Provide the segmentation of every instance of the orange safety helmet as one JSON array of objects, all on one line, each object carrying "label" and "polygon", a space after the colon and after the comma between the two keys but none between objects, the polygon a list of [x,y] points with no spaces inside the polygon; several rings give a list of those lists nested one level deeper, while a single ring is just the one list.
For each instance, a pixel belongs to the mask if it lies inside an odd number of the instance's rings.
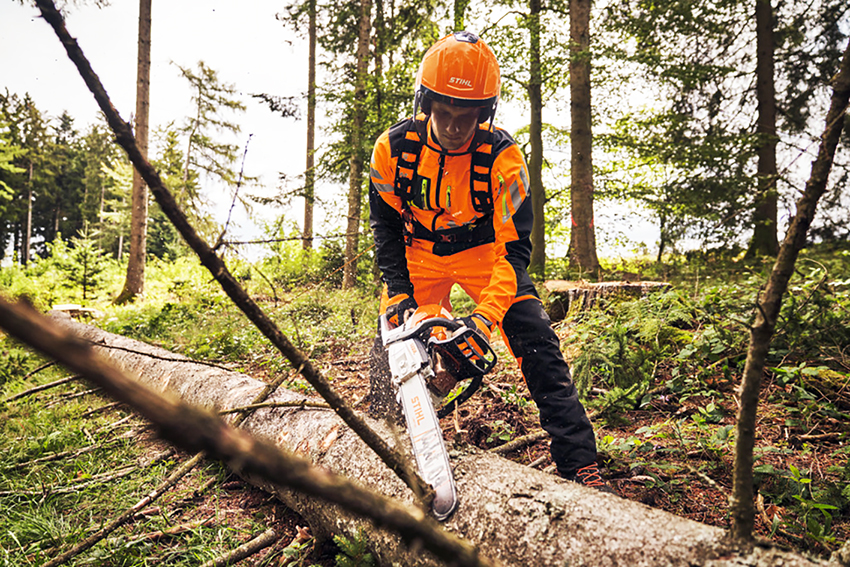
[{"label": "orange safety helmet", "polygon": [[431,100],[451,105],[465,107],[484,107],[479,118],[480,123],[492,120],[495,114],[501,85],[499,65],[493,52],[487,44],[472,32],[459,31],[442,38],[427,51],[418,70],[415,88],[414,117],[420,107],[424,113],[430,114]]}]

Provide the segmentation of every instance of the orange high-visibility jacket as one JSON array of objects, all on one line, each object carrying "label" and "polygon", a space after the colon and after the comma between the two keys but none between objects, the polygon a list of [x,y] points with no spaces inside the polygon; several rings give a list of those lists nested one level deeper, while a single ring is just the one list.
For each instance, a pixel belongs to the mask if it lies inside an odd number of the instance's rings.
[{"label": "orange high-visibility jacket", "polygon": [[[495,266],[470,266],[471,270],[486,270],[491,273],[489,283],[482,292],[476,311],[494,322],[500,322],[517,294],[517,283],[521,275],[526,273],[531,253],[530,235],[533,219],[527,172],[521,152],[509,134],[498,128],[488,135],[485,124],[466,147],[450,153],[442,149],[432,135],[429,120],[416,174],[413,179],[413,198],[409,206],[414,222],[410,244],[419,262],[430,255],[446,256],[483,245],[495,247]],[[396,124],[378,138],[372,154],[370,184],[370,222],[375,236],[377,261],[390,297],[403,293],[414,295],[407,264],[402,197],[395,192],[397,163],[406,132],[412,128],[412,118]],[[493,156],[491,176],[492,211],[476,211],[472,204],[470,177],[472,158],[471,144],[483,139]]]}]

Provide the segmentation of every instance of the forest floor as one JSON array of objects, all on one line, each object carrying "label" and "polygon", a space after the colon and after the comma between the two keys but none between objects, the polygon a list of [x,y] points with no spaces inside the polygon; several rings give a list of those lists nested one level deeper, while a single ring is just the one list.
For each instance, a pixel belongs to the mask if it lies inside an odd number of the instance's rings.
[{"label": "forest floor", "polygon": [[[729,526],[728,503],[732,487],[734,420],[737,410],[733,383],[721,376],[702,395],[680,396],[663,387],[654,389],[640,408],[591,411],[599,447],[598,463],[607,482],[621,496],[692,520],[725,528]],[[841,478],[848,468],[848,424],[827,416],[805,432],[794,426],[799,409],[788,396],[792,389],[769,379],[762,387],[756,447],[756,478],[759,488],[755,534],[782,546],[827,556],[850,535],[850,519],[829,507],[822,508],[813,498],[810,484],[821,487],[828,484],[846,487]],[[501,359],[480,390],[454,413],[441,420],[447,444],[472,444],[482,449],[490,449],[540,430],[539,418],[517,366],[497,337],[493,344]],[[327,372],[335,376],[334,384],[350,403],[358,402],[368,391],[369,360],[366,352],[336,358],[332,352],[320,360]],[[511,460],[556,474],[549,453],[548,437],[534,442],[505,456]],[[845,411],[850,411],[850,391],[846,383],[832,388],[828,384],[820,386]],[[804,514],[780,504],[789,498],[803,506]],[[669,377],[659,367],[655,383],[664,384]],[[557,331],[565,343],[571,328],[562,325]],[[784,476],[780,471],[810,471],[810,475]]]},{"label": "forest floor", "polygon": [[[141,420],[77,381],[0,405],[0,567],[42,563],[139,500],[190,455],[169,454]],[[686,389],[673,386],[682,366],[666,359],[651,366],[651,381],[641,381],[638,396],[594,381],[584,396],[595,426],[603,475],[620,496],[707,524],[727,528],[737,401],[731,364],[705,363]],[[850,496],[849,434],[850,392],[845,374],[808,368],[803,361],[769,371],[762,386],[756,447],[757,535],[783,546],[826,557],[850,537],[850,515],[846,503]],[[138,513],[132,521],[69,565],[199,565],[274,527],[282,539],[241,564],[268,567],[285,564],[335,567],[339,552],[351,557],[363,553],[361,542],[294,540],[306,523],[277,500],[230,475],[220,464],[207,462],[180,481],[176,487]],[[205,303],[203,309],[176,301],[122,321],[111,329],[198,358],[215,359],[227,366],[268,382],[283,370],[279,356],[243,333],[244,322],[222,303]],[[441,423],[447,442],[490,449],[540,430],[537,412],[516,365],[497,335],[493,343],[500,360],[479,391]],[[352,332],[326,329],[326,334],[308,337],[322,346],[310,354],[313,361],[339,392],[360,411],[369,387],[369,330]],[[0,340],[0,353],[8,364],[18,364],[17,378],[0,385],[0,398],[63,376],[57,368],[31,373],[43,360]],[[553,472],[546,438],[505,455],[516,462]],[[281,318],[305,329],[303,314],[327,321],[330,313],[310,299]],[[572,366],[578,328],[562,322],[555,326]],[[204,319],[219,308],[232,321],[207,327]],[[122,479],[110,476],[129,462],[138,469]],[[342,319],[356,326],[355,313],[346,299]],[[97,449],[82,456],[60,456],[89,446]],[[310,390],[297,380],[288,386]]]}]

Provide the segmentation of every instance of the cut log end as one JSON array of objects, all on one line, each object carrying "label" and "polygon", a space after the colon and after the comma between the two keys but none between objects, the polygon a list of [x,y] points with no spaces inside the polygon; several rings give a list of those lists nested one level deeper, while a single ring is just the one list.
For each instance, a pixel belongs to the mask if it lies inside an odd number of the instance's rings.
[{"label": "cut log end", "polygon": [[622,298],[639,298],[654,292],[665,291],[671,288],[671,284],[665,282],[643,281],[617,281],[593,283],[582,281],[549,280],[543,284],[548,294],[548,300],[547,312],[551,320],[555,322],[565,319],[568,314],[590,309],[599,301],[603,299]]}]

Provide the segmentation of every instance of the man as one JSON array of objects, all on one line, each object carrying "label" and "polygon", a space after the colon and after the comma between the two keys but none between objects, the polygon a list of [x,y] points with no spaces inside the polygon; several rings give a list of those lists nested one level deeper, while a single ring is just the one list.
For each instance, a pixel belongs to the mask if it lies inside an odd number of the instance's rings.
[{"label": "man", "polygon": [[526,168],[521,152],[509,134],[492,126],[500,90],[500,71],[494,54],[482,39],[468,32],[457,32],[441,39],[426,54],[417,73],[413,118],[399,122],[379,137],[372,155],[370,189],[371,226],[375,236],[377,260],[385,284],[380,309],[397,325],[418,305],[441,304],[450,309],[449,292],[458,283],[477,304],[472,314],[460,319],[469,327],[478,330],[488,340],[496,324],[517,361],[539,410],[542,427],[552,436],[551,453],[560,475],[583,484],[605,489],[596,464],[596,446],[592,426],[578,398],[556,336],[527,272],[531,248],[532,209]]}]

